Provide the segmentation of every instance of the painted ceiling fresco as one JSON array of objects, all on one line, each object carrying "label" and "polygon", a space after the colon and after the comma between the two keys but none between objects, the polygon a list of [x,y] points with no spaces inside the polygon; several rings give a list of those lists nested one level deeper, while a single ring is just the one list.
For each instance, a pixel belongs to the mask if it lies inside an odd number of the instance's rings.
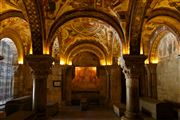
[{"label": "painted ceiling fresco", "polygon": [[114,55],[119,56],[120,54],[121,47],[121,43],[116,31],[109,25],[102,21],[98,20],[94,18],[79,18],[72,20],[66,24],[59,28],[58,32],[56,34],[58,35],[61,42],[60,43],[60,47],[62,52],[65,53],[69,46],[70,46],[75,43],[80,41],[84,41],[88,40],[97,42],[101,44],[106,50],[108,53],[109,54],[113,53]]},{"label": "painted ceiling fresco", "polygon": [[49,19],[55,19],[64,13],[64,12],[75,9],[88,7],[89,8],[93,8],[100,9],[109,13],[113,15],[115,15],[116,14],[111,12],[113,11],[115,12],[124,11],[128,11],[129,0],[56,0],[52,1],[48,0],[43,0],[43,3],[42,3],[44,7],[46,17]]},{"label": "painted ceiling fresco", "polygon": [[24,47],[27,47],[31,45],[31,35],[29,26],[28,22],[18,17],[11,17],[7,19],[6,19],[2,21],[1,20],[0,29],[0,34],[3,34],[4,31],[9,30],[13,31],[17,33],[18,37],[20,37],[20,40]]},{"label": "painted ceiling fresco", "polygon": [[178,49],[178,44],[177,39],[172,33],[168,33],[164,36],[163,37],[160,42],[158,48],[158,56],[160,59],[163,58],[173,55],[177,55],[179,50]]},{"label": "painted ceiling fresco", "polygon": [[22,6],[21,2],[22,4],[21,0],[1,0],[0,3],[0,13],[5,13],[5,12],[13,10],[22,11],[22,8],[19,6]]},{"label": "painted ceiling fresco", "polygon": [[153,2],[152,2],[150,7],[154,9],[161,8],[161,7],[165,7],[179,11],[180,11],[180,1],[178,0],[153,0]]},{"label": "painted ceiling fresco", "polygon": [[[114,57],[112,56],[119,57],[122,53],[122,46],[120,42],[121,41],[115,30],[111,26],[104,22],[100,20],[93,18],[77,18],[72,20],[68,21],[57,30],[56,35],[58,39],[55,44],[56,48],[54,51],[57,54],[65,53],[72,45],[78,42],[83,41],[92,41],[101,45],[106,52],[109,57]],[[128,0],[42,0],[41,4],[42,4],[43,8],[45,25],[46,37],[49,33],[50,29],[54,22],[56,20],[63,14],[68,11],[77,9],[86,8],[94,8],[105,12],[113,16],[118,19],[125,35],[128,40],[128,30],[130,19],[130,12],[132,1]],[[149,49],[149,43],[151,42],[152,38],[156,32],[155,31],[161,26],[168,23],[168,26],[172,26],[180,32],[180,26],[179,21],[169,17],[165,16],[159,16],[147,21],[145,20],[142,30],[142,35],[141,39],[143,42],[143,51],[145,55],[148,55]],[[7,29],[12,29],[17,32],[21,38],[23,46],[31,46],[31,39],[30,28],[27,21],[18,18],[14,18],[10,17],[2,21],[1,20],[0,33]],[[172,10],[178,13],[180,12],[180,4],[179,0],[152,0],[152,1],[147,11],[146,16],[149,17],[151,12],[159,8],[164,8]],[[29,20],[26,14],[26,10],[22,0],[0,0],[0,14],[5,13],[13,10],[18,11],[22,11],[23,14],[26,20]],[[142,0],[138,1],[141,3],[149,2],[148,0]],[[121,18],[121,15],[125,15],[124,19]],[[57,53],[58,49],[60,49],[59,53]],[[58,44],[58,40],[59,42],[59,47]]]}]

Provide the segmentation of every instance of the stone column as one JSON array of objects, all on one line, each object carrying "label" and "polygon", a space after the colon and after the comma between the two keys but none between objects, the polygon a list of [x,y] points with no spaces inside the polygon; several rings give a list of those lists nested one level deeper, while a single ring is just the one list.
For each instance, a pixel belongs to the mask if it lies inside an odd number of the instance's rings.
[{"label": "stone column", "polygon": [[47,55],[27,55],[26,58],[30,66],[33,70],[33,76],[34,74],[33,83],[33,99],[32,101],[33,105],[33,109],[36,113],[36,119],[41,120],[46,120],[47,118],[46,110],[47,98],[47,78],[50,71],[51,65],[52,67],[53,58],[51,56]]},{"label": "stone column", "polygon": [[138,120],[143,119],[140,117],[139,110],[139,81],[141,73],[140,72],[141,70],[144,66],[144,60],[147,58],[143,55],[124,55],[122,59],[121,60],[121,66],[126,79],[126,108],[125,115],[120,119],[123,120]]}]

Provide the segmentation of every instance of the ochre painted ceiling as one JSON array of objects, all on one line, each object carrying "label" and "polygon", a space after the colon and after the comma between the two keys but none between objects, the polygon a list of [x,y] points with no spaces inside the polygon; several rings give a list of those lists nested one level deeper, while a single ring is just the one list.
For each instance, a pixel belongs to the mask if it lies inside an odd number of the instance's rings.
[{"label": "ochre painted ceiling", "polygon": [[28,22],[23,19],[22,19],[18,17],[11,17],[6,19],[5,19],[1,21],[0,28],[0,36],[3,37],[10,37],[12,39],[14,38],[11,33],[15,33],[15,37],[19,38],[20,44],[22,44],[25,53],[28,53],[31,45],[32,44],[31,41],[31,34]]},{"label": "ochre painted ceiling", "polygon": [[109,54],[113,53],[115,55],[120,55],[120,47],[121,47],[119,43],[121,43],[121,41],[117,33],[111,26],[104,22],[96,19],[90,18],[78,18],[73,20],[72,20],[60,27],[56,33],[60,40],[60,45],[62,53],[65,53],[69,47],[70,46],[81,41],[91,41],[95,43],[97,43],[97,42],[104,48],[106,53]]},{"label": "ochre painted ceiling", "polygon": [[[34,6],[41,9],[42,11],[40,19],[41,19],[41,22],[37,24],[36,18],[37,16],[28,16],[28,14],[36,14],[38,10],[32,7],[32,11],[27,11],[28,5],[34,5],[30,0],[1,0],[0,3],[0,18],[1,22],[0,27],[0,33],[2,38],[3,31],[14,31],[18,36],[26,54],[30,52],[28,51],[32,45],[33,39],[36,35],[34,31],[38,33],[40,31],[32,30],[37,26],[43,25],[42,30],[43,49],[43,53],[51,53],[53,41],[57,36],[59,43],[59,55],[62,55],[63,59],[72,59],[68,56],[76,56],[71,54],[77,53],[80,48],[86,51],[94,53],[97,52],[97,56],[103,54],[105,60],[108,60],[112,62],[113,57],[119,57],[123,54],[127,54],[130,50],[131,34],[134,34],[137,38],[136,33],[129,33],[131,29],[135,32],[138,23],[133,23],[133,21],[139,21],[140,26],[142,22],[142,33],[139,42],[141,39],[141,49],[146,56],[150,53],[149,48],[150,42],[155,33],[160,27],[165,26],[169,27],[179,38],[180,27],[179,20],[180,8],[180,4],[179,0],[138,0],[134,8],[132,4],[135,4],[134,0],[41,0],[43,1],[35,0],[32,1],[39,1],[39,5]],[[99,19],[100,18],[85,17],[81,17],[75,18],[68,20],[57,28],[55,33],[52,38],[48,38],[49,33],[50,34],[52,27],[57,21],[63,15],[73,10],[81,10],[86,8],[93,9],[106,13],[114,19],[118,20],[119,26],[122,30],[124,38],[120,37],[116,28],[109,23]],[[36,21],[31,22],[31,17]],[[15,15],[20,12],[23,15]],[[15,13],[11,14],[12,11],[15,11]],[[89,47],[93,47],[91,51]],[[10,15],[6,15],[7,12]],[[139,16],[143,14],[143,17]]]}]

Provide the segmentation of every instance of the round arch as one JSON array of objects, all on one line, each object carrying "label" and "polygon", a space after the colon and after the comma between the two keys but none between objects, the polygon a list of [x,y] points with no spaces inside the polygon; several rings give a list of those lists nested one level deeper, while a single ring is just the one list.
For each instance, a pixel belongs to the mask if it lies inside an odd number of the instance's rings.
[{"label": "round arch", "polygon": [[179,22],[180,20],[179,13],[178,12],[168,8],[159,8],[157,9],[156,9],[152,11],[151,12],[148,17],[147,21],[149,21],[154,18],[160,16],[166,16],[171,17],[178,20]]},{"label": "round arch", "polygon": [[[155,33],[154,32],[153,36],[149,44],[150,50],[148,55],[149,57],[149,62],[151,63],[158,62],[158,47],[161,40],[166,34],[171,33],[177,38],[178,38],[175,32],[173,32],[173,30],[167,26],[160,26],[154,31]],[[179,45],[179,40],[177,39],[178,40],[177,42]]]},{"label": "round arch", "polygon": [[22,43],[20,42],[21,40],[20,36],[19,38],[20,35],[15,31],[11,29],[7,29],[3,30],[2,34],[0,34],[0,40],[3,38],[10,38],[14,43],[17,49],[18,55],[18,62],[23,63],[24,61],[24,51]]},{"label": "round arch", "polygon": [[67,55],[67,62],[73,60],[74,57],[78,54],[82,52],[86,52],[84,51],[89,52],[95,54],[99,59],[100,61],[104,61],[105,62],[106,61],[106,57],[107,57],[105,53],[99,48],[96,46],[92,44],[81,44],[77,46],[73,48],[71,48],[73,49],[69,51],[68,49],[69,52],[65,52],[66,54],[64,55]]},{"label": "round arch", "polygon": [[159,33],[161,30],[161,32],[164,31],[168,30],[169,31],[173,33],[178,39],[180,36],[180,30],[179,21],[173,17],[169,16],[171,15],[167,16],[159,15],[160,16],[155,15],[151,17],[146,21],[146,22],[143,27],[143,31],[148,31],[143,34],[142,35],[141,43],[143,48],[143,53],[148,56],[149,54],[149,52],[151,45],[153,42],[155,38]]},{"label": "round arch", "polygon": [[22,12],[20,11],[10,10],[12,11],[8,11],[6,12],[1,14],[0,18],[0,22],[1,21],[10,17],[18,17],[23,19],[26,20]]},{"label": "round arch", "polygon": [[56,20],[52,26],[51,25],[50,31],[48,35],[47,44],[51,41],[54,35],[60,26],[62,26],[62,25],[70,20],[72,20],[76,18],[85,17],[96,18],[105,22],[112,26],[117,32],[119,36],[121,39],[120,43],[121,42],[123,44],[125,43],[125,39],[123,31],[120,24],[120,21],[119,21],[114,17],[103,12],[99,10],[91,9],[77,9],[75,10],[69,11],[65,13]]}]

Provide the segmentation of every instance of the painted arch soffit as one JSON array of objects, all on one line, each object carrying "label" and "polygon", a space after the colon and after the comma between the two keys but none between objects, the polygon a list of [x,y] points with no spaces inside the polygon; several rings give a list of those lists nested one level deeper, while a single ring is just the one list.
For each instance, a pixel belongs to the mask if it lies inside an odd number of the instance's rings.
[{"label": "painted arch soffit", "polygon": [[5,13],[9,11],[21,11],[21,12],[25,11],[24,5],[22,1],[23,0],[1,0],[0,3],[0,12],[1,14]]},{"label": "painted arch soffit", "polygon": [[5,19],[1,21],[0,28],[0,35],[6,37],[12,37],[7,35],[12,33],[4,33],[8,31],[11,32],[12,30],[14,34],[14,32],[18,34],[16,35],[20,35],[17,37],[20,37],[21,42],[25,48],[29,48],[31,44],[31,34],[28,22],[23,19],[22,19],[18,17],[12,17]]},{"label": "painted arch soffit", "polygon": [[171,9],[177,11],[179,11],[180,13],[180,6],[179,8],[180,4],[179,0],[154,0],[151,2],[150,9],[153,9],[166,8]]},{"label": "painted arch soffit", "polygon": [[78,42],[83,41],[90,41],[101,44],[107,53],[108,54],[120,55],[120,50],[121,52],[122,46],[121,41],[117,33],[111,26],[104,22],[100,20],[93,18],[77,18],[68,22],[59,28],[56,33],[56,36],[58,36],[60,46],[61,50],[62,53],[66,53],[65,52],[69,47]]},{"label": "painted arch soffit", "polygon": [[179,21],[171,17],[167,16],[158,16],[151,19],[151,20],[144,23],[142,30],[142,36],[141,38],[143,46],[144,46],[143,49],[145,55],[148,55],[150,49],[150,45],[153,39],[153,36],[158,35],[160,31],[166,31],[167,29],[174,33],[176,36],[177,34],[177,39],[180,34],[180,26]]}]

